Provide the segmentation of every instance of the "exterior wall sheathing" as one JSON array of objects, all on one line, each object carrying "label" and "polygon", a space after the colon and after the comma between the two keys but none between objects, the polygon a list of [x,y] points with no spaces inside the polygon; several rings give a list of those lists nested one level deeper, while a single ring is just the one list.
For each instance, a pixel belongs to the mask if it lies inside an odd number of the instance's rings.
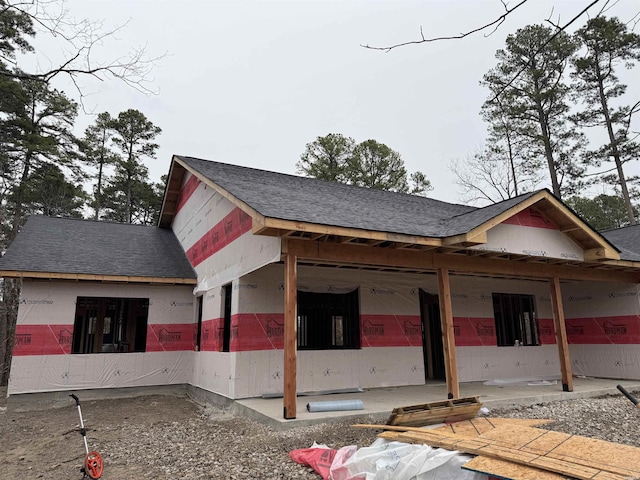
[{"label": "exterior wall sheathing", "polygon": [[625,379],[640,379],[640,288],[636,285],[631,285],[608,283],[573,283],[562,286],[566,321],[566,328],[573,373],[577,375]]},{"label": "exterior wall sheathing", "polygon": [[[194,176],[186,174],[172,227],[198,275],[197,288],[182,286],[153,286],[25,281],[21,299],[9,394],[88,388],[106,388],[187,383],[232,399],[283,393],[284,271],[280,261],[280,239],[251,234],[252,218]],[[438,295],[437,276],[360,270],[298,266],[298,290],[343,293],[358,289],[360,306],[360,348],[321,351],[303,350],[297,351],[297,390],[301,392],[359,387],[364,388],[420,384],[425,382],[419,290]],[[560,371],[548,282],[513,280],[451,275],[451,284],[454,330],[459,382],[495,379],[559,377]],[[573,374],[619,378],[640,379],[640,305],[637,285],[562,282],[562,290]],[[77,296],[150,298],[146,353],[70,354]],[[488,232],[488,242],[478,249],[582,260],[582,250],[552,224],[529,208]],[[492,293],[534,295],[537,310],[540,346],[497,346]],[[223,352],[224,285],[231,287],[231,323],[229,352]],[[199,352],[196,347],[198,299],[202,298],[202,322]]]},{"label": "exterior wall sheathing", "polygon": [[[113,285],[83,282],[30,281],[24,280],[22,289],[16,328],[16,338],[8,391],[9,395],[23,393],[44,392],[77,389],[114,388],[138,386],[181,384],[189,382],[191,357],[194,346],[195,331],[192,287],[172,286]],[[149,305],[146,338],[146,353],[128,353],[71,354],[76,302],[78,296],[124,298],[149,298]]]}]

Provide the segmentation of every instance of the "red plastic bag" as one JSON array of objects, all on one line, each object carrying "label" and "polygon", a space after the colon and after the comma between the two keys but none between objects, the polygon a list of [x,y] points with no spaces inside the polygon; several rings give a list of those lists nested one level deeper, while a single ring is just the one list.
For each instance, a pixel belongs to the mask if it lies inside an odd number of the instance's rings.
[{"label": "red plastic bag", "polygon": [[330,472],[330,468],[332,464],[337,451],[329,448],[306,448],[291,451],[289,454],[292,460],[300,464],[309,466],[320,475],[324,480],[328,480]]}]

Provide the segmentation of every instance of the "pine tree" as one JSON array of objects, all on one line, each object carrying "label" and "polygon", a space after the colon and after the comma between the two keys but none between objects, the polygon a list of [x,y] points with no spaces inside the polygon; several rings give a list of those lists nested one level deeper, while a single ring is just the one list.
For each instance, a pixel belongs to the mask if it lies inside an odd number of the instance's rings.
[{"label": "pine tree", "polygon": [[120,113],[113,123],[114,135],[112,141],[121,154],[116,163],[114,176],[105,189],[104,197],[109,198],[108,203],[105,199],[104,207],[108,210],[106,218],[126,223],[134,223],[141,207],[142,198],[146,197],[148,192],[145,186],[149,184],[147,167],[142,163],[142,158],[154,158],[158,145],[152,141],[161,133],[161,129],[148,120],[145,115],[136,110],[130,109]]},{"label": "pine tree", "polygon": [[114,120],[107,111],[98,115],[94,124],[88,127],[85,131],[83,142],[84,158],[85,162],[97,169],[94,177],[96,181],[93,191],[94,195],[91,204],[94,210],[94,220],[99,220],[102,205],[103,187],[106,175],[105,168],[116,163],[117,157],[110,147],[110,142],[113,134]]},{"label": "pine tree", "polygon": [[627,87],[619,81],[615,70],[621,66],[631,68],[635,61],[640,60],[640,35],[630,32],[625,24],[616,18],[608,18],[599,16],[589,20],[586,25],[576,32],[576,38],[582,42],[584,51],[572,61],[575,69],[573,74],[576,97],[582,101],[585,106],[574,118],[580,125],[588,127],[605,127],[607,134],[608,142],[600,148],[587,153],[591,164],[599,166],[604,162],[613,161],[617,172],[617,182],[622,193],[628,218],[633,225],[636,221],[629,191],[623,168],[625,163],[638,157],[640,145],[629,137],[629,125],[634,111],[632,107],[626,105],[615,107],[614,100],[624,95]]},{"label": "pine tree", "polygon": [[562,31],[553,37],[554,31],[541,25],[530,25],[507,37],[505,48],[497,51],[496,56],[498,64],[485,75],[481,83],[490,89],[490,95],[482,109],[494,122],[497,115],[503,116],[503,120],[509,127],[509,131],[518,138],[525,140],[520,143],[521,154],[536,163],[541,159],[546,160],[551,186],[554,194],[559,197],[571,190],[573,183],[585,169],[579,163],[579,154],[585,139],[569,125],[569,88],[563,80],[570,57],[576,52],[577,43]]}]

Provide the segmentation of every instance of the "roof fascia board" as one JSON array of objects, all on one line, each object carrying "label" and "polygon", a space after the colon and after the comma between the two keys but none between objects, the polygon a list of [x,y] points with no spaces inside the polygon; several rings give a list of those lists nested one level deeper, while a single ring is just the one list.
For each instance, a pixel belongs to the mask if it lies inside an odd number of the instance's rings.
[{"label": "roof fascia board", "polygon": [[[165,188],[161,210],[158,221],[158,226],[161,227],[170,225],[172,219],[175,214],[175,204],[173,212],[167,212],[167,202],[172,192],[170,189],[173,177],[180,174],[180,179],[175,180],[181,184],[184,174],[184,167],[178,174],[176,168],[175,155],[172,160]],[[177,206],[177,198],[179,194],[179,188],[175,196],[175,203]]]},{"label": "roof fascia board", "polygon": [[[515,277],[550,279],[555,276],[568,280],[585,280],[640,284],[640,272],[625,272],[618,270],[609,270],[601,268],[585,268],[501,259],[496,259],[447,254],[372,247],[366,247],[326,242],[314,242],[302,240],[286,239],[282,242],[282,253],[295,254],[299,259],[340,263],[433,270],[445,268],[457,273],[474,273]],[[640,263],[632,266],[640,269]]]},{"label": "roof fascia board", "polygon": [[387,232],[367,230],[345,227],[334,226],[278,219],[270,217],[264,217],[264,222],[259,230],[253,232],[258,233],[270,229],[289,231],[296,231],[339,236],[392,242],[437,247],[442,246],[442,239],[438,238],[423,237],[410,235]]},{"label": "roof fascia board", "polygon": [[252,221],[260,225],[264,224],[265,220],[265,217],[250,206],[220,186],[192,168],[184,162],[178,157],[174,155],[173,160],[179,164],[190,173],[198,178],[204,183],[213,189],[236,206],[252,217]]},{"label": "roof fascia board", "polygon": [[[574,223],[578,227],[570,231],[581,230],[601,246],[596,249],[585,250],[585,260],[620,260],[619,254],[615,247],[598,234],[551,194],[546,190],[542,190],[525,200],[470,231],[466,235],[471,238],[476,236],[483,232],[485,233],[490,229],[501,223],[520,212],[542,201],[546,200]],[[563,234],[570,230],[564,229]],[[586,258],[588,254],[590,258]]]},{"label": "roof fascia board", "polygon": [[473,233],[468,233],[454,236],[443,239],[443,246],[465,246],[465,247],[477,245],[486,244],[488,240],[487,239],[487,231],[474,232]]},{"label": "roof fascia board", "polygon": [[548,193],[543,190],[538,192],[520,203],[501,213],[491,219],[472,229],[464,235],[468,237],[472,238],[482,233],[485,233],[492,228],[500,224],[509,218],[538,202]]},{"label": "roof fascia board", "polygon": [[125,276],[109,275],[87,274],[81,274],[49,272],[18,271],[4,270],[0,270],[0,277],[30,279],[37,279],[87,281],[114,282],[121,283],[138,283],[170,285],[176,284],[189,285],[196,285],[197,279],[187,278],[149,277],[139,276]]}]

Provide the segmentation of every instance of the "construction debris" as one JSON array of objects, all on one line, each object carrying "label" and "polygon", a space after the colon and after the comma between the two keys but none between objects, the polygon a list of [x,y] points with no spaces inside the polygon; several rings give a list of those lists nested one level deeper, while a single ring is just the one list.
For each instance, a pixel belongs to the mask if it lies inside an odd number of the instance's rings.
[{"label": "construction debris", "polygon": [[[540,478],[533,475],[543,471],[564,475],[579,479],[622,480],[640,476],[640,448],[540,429],[532,425],[539,424],[540,420],[517,420],[509,419],[478,418],[429,430],[417,428],[383,425],[366,425],[365,427],[387,430],[378,436],[391,441],[423,444],[468,453],[501,462],[479,460],[470,466],[472,470],[517,480]],[[515,466],[526,467],[525,471]],[[506,475],[505,469],[510,469]]]},{"label": "construction debris", "polygon": [[462,398],[395,408],[388,419],[387,425],[398,426],[406,426],[417,427],[442,423],[447,423],[461,421],[475,417],[482,406],[477,397]]}]

